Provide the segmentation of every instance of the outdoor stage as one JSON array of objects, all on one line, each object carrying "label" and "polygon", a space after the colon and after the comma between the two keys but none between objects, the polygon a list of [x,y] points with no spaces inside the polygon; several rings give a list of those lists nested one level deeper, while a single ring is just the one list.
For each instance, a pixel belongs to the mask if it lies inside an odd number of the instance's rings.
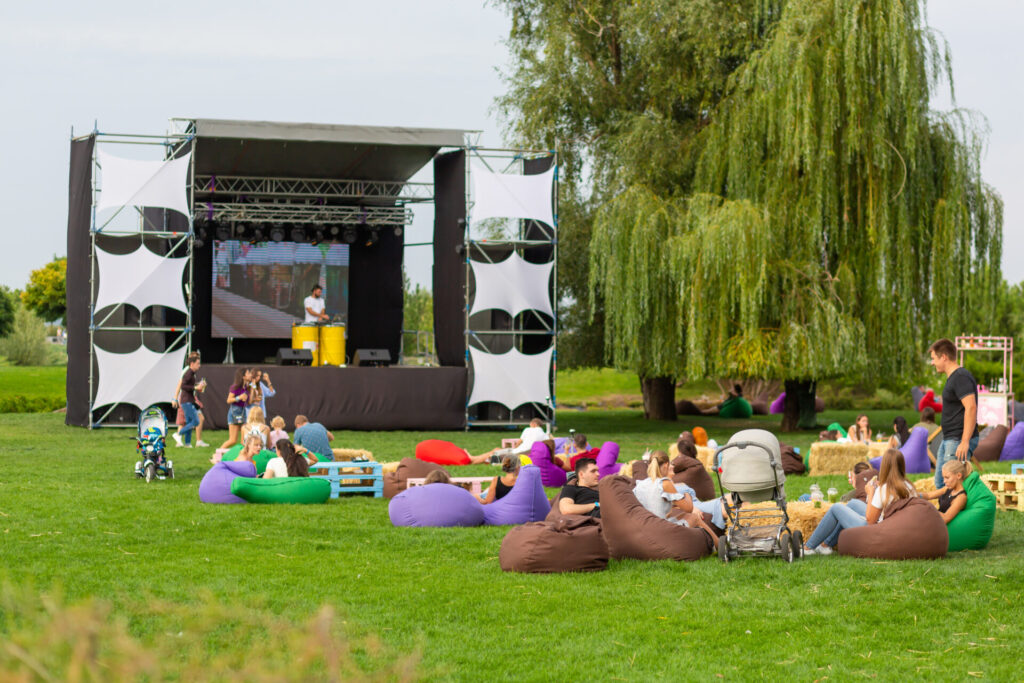
[{"label": "outdoor stage", "polygon": [[[288,433],[293,432],[295,415],[302,414],[330,429],[382,430],[386,429],[435,430],[460,429],[464,427],[468,369],[464,367],[328,367],[260,366],[270,376],[277,395],[267,399],[267,423],[275,414],[284,417]],[[207,379],[208,386],[201,398],[204,404],[205,429],[226,429],[226,397],[236,369],[248,366],[203,364],[198,375]]]}]

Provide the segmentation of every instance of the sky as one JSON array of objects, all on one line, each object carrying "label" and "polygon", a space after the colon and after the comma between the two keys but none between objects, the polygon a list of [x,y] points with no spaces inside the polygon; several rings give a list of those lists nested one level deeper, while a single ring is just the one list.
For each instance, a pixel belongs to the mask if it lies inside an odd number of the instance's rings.
[{"label": "sky", "polygon": [[[507,16],[482,0],[385,0],[375,3],[307,1],[284,4],[258,1],[203,3],[186,0],[169,5],[107,0],[88,3],[2,3],[0,16],[0,92],[4,93],[0,116],[7,138],[0,154],[0,221],[5,255],[0,284],[23,288],[32,270],[65,253],[69,138],[98,128],[104,132],[162,134],[173,116],[449,128],[482,131],[481,145],[502,145],[502,130],[492,102],[505,90],[499,72],[506,63]],[[1003,274],[1011,284],[1024,279],[1024,166],[1024,128],[1017,120],[1024,109],[1024,90],[1016,76],[1024,60],[1024,3],[1019,0],[931,0],[928,5],[929,24],[948,42],[952,54],[957,105],[983,113],[991,129],[982,174],[1005,201]],[[414,282],[430,284],[430,247],[408,247],[405,268]],[[406,236],[407,243],[430,241],[431,211],[421,206]],[[948,97],[938,96],[933,106],[948,108]]]}]

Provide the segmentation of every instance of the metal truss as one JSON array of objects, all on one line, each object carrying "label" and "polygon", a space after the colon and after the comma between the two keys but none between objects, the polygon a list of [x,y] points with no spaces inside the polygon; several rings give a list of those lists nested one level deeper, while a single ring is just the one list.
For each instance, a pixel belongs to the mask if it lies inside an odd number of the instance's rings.
[{"label": "metal truss", "polygon": [[228,194],[262,197],[298,199],[312,198],[351,201],[385,201],[389,203],[416,203],[433,201],[433,184],[420,182],[317,179],[305,178],[280,178],[241,176],[201,175],[195,178],[194,189],[198,200],[207,195]]},{"label": "metal truss", "polygon": [[210,202],[203,204],[197,198],[196,207],[196,217],[218,222],[257,222],[311,224],[347,224],[373,226],[401,226],[412,225],[413,211],[407,207],[351,206],[340,206],[323,204]]}]

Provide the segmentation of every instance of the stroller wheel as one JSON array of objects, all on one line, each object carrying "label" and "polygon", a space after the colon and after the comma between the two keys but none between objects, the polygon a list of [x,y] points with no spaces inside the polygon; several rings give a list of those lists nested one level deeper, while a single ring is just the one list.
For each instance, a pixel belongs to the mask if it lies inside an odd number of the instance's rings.
[{"label": "stroller wheel", "polygon": [[785,562],[790,563],[794,562],[794,556],[795,554],[792,535],[789,531],[784,529],[780,533],[778,538],[779,548],[782,557]]},{"label": "stroller wheel", "polygon": [[173,468],[169,468],[168,470],[167,468],[166,474],[167,478],[172,479],[174,478],[174,473]]},{"label": "stroller wheel", "polygon": [[720,560],[724,563],[727,563],[729,561],[729,557],[728,542],[726,536],[721,536],[718,540],[718,552]]},{"label": "stroller wheel", "polygon": [[795,560],[803,558],[803,536],[801,530],[794,530],[792,536],[792,542]]}]

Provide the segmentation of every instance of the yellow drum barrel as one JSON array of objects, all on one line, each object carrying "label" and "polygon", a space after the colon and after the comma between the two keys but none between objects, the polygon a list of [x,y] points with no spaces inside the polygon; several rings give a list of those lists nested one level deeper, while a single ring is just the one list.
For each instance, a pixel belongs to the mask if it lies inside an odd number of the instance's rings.
[{"label": "yellow drum barrel", "polygon": [[307,349],[311,350],[313,358],[312,365],[316,366],[320,365],[319,340],[319,329],[316,325],[306,324],[294,324],[292,327],[292,349]]},{"label": "yellow drum barrel", "polygon": [[324,325],[320,331],[320,364],[339,366],[345,364],[345,325],[341,324]]}]

